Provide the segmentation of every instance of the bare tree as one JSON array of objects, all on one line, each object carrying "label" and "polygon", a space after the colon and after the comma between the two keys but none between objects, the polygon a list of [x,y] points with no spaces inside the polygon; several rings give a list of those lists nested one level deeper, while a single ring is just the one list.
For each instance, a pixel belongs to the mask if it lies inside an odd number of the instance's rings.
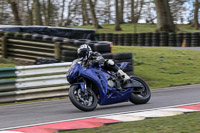
[{"label": "bare tree", "polygon": [[21,25],[21,21],[19,15],[18,8],[17,4],[15,0],[8,0],[8,1],[10,5],[14,16],[15,24],[17,25]]},{"label": "bare tree", "polygon": [[64,19],[65,5],[66,0],[62,0],[61,12],[61,16],[59,24],[59,26],[63,26]]},{"label": "bare tree", "polygon": [[79,5],[80,1],[78,0],[70,0],[68,3],[68,9],[67,13],[68,11],[67,17],[65,21],[64,27],[65,26],[69,26],[73,21],[74,26],[76,22],[72,20],[76,20],[79,19],[79,23],[80,22],[80,18],[77,17],[77,15],[79,12],[79,10],[77,10],[81,7],[79,7],[80,3]]},{"label": "bare tree", "polygon": [[92,18],[92,22],[95,29],[103,28],[98,24],[98,20],[96,16],[95,8],[95,4],[96,2],[93,3],[92,0],[88,0],[89,6],[90,6],[90,10]]},{"label": "bare tree", "polygon": [[48,8],[46,4],[46,2],[47,1],[43,0],[41,4],[42,9],[41,7],[44,18],[44,25],[49,25],[48,16]]},{"label": "bare tree", "polygon": [[85,25],[89,25],[90,24],[88,16],[87,7],[86,0],[81,0],[82,16],[83,21],[82,19],[83,23],[81,24]]},{"label": "bare tree", "polygon": [[148,0],[130,0],[125,3],[126,4],[125,13],[127,14],[127,18],[126,19],[132,23],[138,23],[138,22],[141,18],[142,14],[144,11],[143,6],[144,8],[145,2],[143,2]]},{"label": "bare tree", "polygon": [[169,5],[168,0],[154,0],[156,8],[157,18],[157,31],[175,32],[176,30],[176,28],[173,22],[173,19],[171,14]]},{"label": "bare tree", "polygon": [[115,0],[115,12],[116,16],[115,21],[115,31],[121,31],[121,29],[119,19],[119,9],[118,0]]},{"label": "bare tree", "polygon": [[124,22],[124,0],[120,0],[120,9],[119,16],[120,24],[123,24]]},{"label": "bare tree", "polygon": [[171,8],[171,13],[174,19],[174,22],[176,22],[180,21],[178,22],[182,21],[183,18],[186,18],[186,13],[190,13],[189,12],[186,8],[187,7],[183,5],[187,2],[187,6],[189,4],[188,1],[189,0],[169,0],[170,10]]},{"label": "bare tree", "polygon": [[42,20],[40,8],[40,4],[39,0],[33,0],[33,24],[36,25],[42,25]]},{"label": "bare tree", "polygon": [[10,3],[9,5],[7,1],[0,1],[0,24],[7,24],[14,23],[14,21],[12,21],[13,19],[11,15],[10,14],[12,13],[8,10],[10,6]]},{"label": "bare tree", "polygon": [[29,25],[33,25],[33,14],[32,7],[30,7],[30,0],[28,0],[26,1],[27,11],[27,15],[28,13],[27,18],[27,22],[25,22]]},{"label": "bare tree", "polygon": [[131,0],[131,23],[134,23],[134,12],[135,14],[134,10],[135,8],[134,4],[134,0]]},{"label": "bare tree", "polygon": [[141,16],[142,11],[144,4],[144,0],[137,0],[136,5],[135,7],[139,7],[137,12],[136,13],[134,21],[135,20],[134,24],[135,23],[139,23],[138,22]]},{"label": "bare tree", "polygon": [[107,24],[109,24],[111,20],[111,1],[110,0],[106,0],[106,11],[108,19],[107,20]]},{"label": "bare tree", "polygon": [[195,5],[194,14],[194,25],[196,30],[200,29],[199,28],[198,16],[199,4],[199,0],[195,0],[194,7]]},{"label": "bare tree", "polygon": [[149,23],[154,24],[154,20],[156,20],[156,18],[155,5],[152,0],[149,0],[145,2],[144,9],[142,13],[143,15],[143,19],[145,19],[146,23]]},{"label": "bare tree", "polygon": [[[43,14],[45,25],[52,25],[50,24],[55,23],[54,20],[55,22],[57,17],[58,18],[56,11],[57,13],[57,4],[56,6],[57,2],[56,4],[53,0],[46,0],[48,1],[43,0],[42,5],[41,3],[42,7],[42,9],[43,13],[42,11]],[[62,16],[62,13],[61,14]]]}]

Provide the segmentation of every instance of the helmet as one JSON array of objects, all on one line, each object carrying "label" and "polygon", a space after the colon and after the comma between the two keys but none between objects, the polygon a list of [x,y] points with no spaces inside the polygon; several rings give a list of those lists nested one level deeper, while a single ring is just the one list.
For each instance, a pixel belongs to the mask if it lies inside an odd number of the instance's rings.
[{"label": "helmet", "polygon": [[84,44],[80,46],[80,49],[79,47],[77,51],[78,55],[79,58],[84,58],[86,61],[90,55],[91,55],[92,51],[91,47],[86,44]]}]

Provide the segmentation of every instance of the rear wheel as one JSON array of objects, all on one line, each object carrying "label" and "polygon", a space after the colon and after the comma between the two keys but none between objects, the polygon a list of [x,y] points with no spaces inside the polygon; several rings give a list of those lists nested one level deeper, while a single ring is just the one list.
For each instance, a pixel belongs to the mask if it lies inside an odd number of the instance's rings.
[{"label": "rear wheel", "polygon": [[94,92],[90,89],[88,89],[87,94],[81,90],[80,86],[76,85],[75,86],[71,86],[69,90],[69,96],[70,100],[73,104],[75,106],[79,109],[83,111],[91,111],[95,109],[97,105],[97,98]]},{"label": "rear wheel", "polygon": [[130,78],[132,79],[134,83],[137,87],[134,87],[133,91],[130,98],[130,101],[135,104],[144,104],[146,103],[150,100],[151,96],[151,92],[148,86],[145,82],[144,80],[143,80],[139,77],[134,76]]}]

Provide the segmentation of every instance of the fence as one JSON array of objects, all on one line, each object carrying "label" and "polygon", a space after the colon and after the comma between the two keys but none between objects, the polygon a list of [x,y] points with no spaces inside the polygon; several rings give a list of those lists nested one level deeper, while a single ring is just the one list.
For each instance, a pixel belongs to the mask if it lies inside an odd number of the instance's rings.
[{"label": "fence", "polygon": [[[67,42],[64,43],[56,41],[55,42],[51,41],[42,41],[38,39],[32,40],[32,35],[30,34],[25,34],[24,33],[23,38],[17,38],[13,37],[3,36],[0,38],[0,54],[1,54],[3,58],[13,58],[31,62],[34,62],[35,59],[42,57],[51,57],[59,59],[62,59],[62,55],[61,54],[63,50],[65,50],[76,51],[78,46],[79,45],[73,45]],[[72,57],[70,61],[71,61],[77,57]]]},{"label": "fence", "polygon": [[37,99],[55,97],[67,96],[68,95],[68,91],[69,85],[66,79],[66,73],[68,70],[69,65],[71,65],[71,61],[66,63],[60,63],[44,65],[21,66],[16,67],[4,68],[0,68],[0,103],[14,102]]},{"label": "fence", "polygon": [[87,43],[88,44],[92,47],[94,51],[97,51],[103,53],[110,53],[111,51],[111,42],[104,42],[92,41],[85,39],[81,39],[77,40],[59,37],[47,36],[48,35],[31,34],[27,33],[7,32],[0,32],[0,37],[1,35],[0,42],[0,55],[5,58],[14,58],[26,61],[33,62],[38,58],[43,57],[53,57],[59,59],[63,61],[68,62],[72,61],[77,58],[77,54],[76,52],[78,47],[83,44]]},{"label": "fence", "polygon": [[43,26],[29,26],[11,25],[0,25],[0,29],[1,31],[10,32],[30,33],[33,34],[41,34],[51,36],[63,37],[67,38],[76,39],[83,39],[96,40],[95,37],[95,30],[91,29],[87,29],[73,28],[57,27]]},{"label": "fence", "polygon": [[[46,98],[55,97],[67,96],[68,95],[68,91],[69,85],[66,79],[66,73],[68,70],[68,68],[71,64],[71,62],[67,62],[65,63],[59,63],[51,64],[39,65],[25,66],[21,66],[6,68],[0,68],[0,103],[14,102],[23,101]],[[125,62],[130,62],[129,66],[124,70],[128,75],[133,75],[133,64],[132,53],[115,53],[113,54],[109,53],[107,54],[103,54],[104,59],[114,59],[116,63]]]},{"label": "fence", "polygon": [[193,47],[200,46],[200,32],[190,33],[172,33],[163,32],[159,33],[136,33],[120,34],[106,33],[96,34],[98,40],[103,41],[101,40],[113,42],[114,45],[131,46],[169,46],[178,47],[182,46]]}]

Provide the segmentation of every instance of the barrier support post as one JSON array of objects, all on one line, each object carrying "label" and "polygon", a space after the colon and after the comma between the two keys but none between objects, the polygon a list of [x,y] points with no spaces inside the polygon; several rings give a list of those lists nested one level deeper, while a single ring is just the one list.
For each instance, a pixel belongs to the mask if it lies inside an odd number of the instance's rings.
[{"label": "barrier support post", "polygon": [[61,57],[60,51],[61,53],[61,43],[57,42],[55,42],[54,45],[54,57],[57,59],[61,59],[61,58],[60,55]]},{"label": "barrier support post", "polygon": [[6,37],[4,36],[1,37],[2,43],[2,57],[5,58],[7,57],[7,48]]}]

